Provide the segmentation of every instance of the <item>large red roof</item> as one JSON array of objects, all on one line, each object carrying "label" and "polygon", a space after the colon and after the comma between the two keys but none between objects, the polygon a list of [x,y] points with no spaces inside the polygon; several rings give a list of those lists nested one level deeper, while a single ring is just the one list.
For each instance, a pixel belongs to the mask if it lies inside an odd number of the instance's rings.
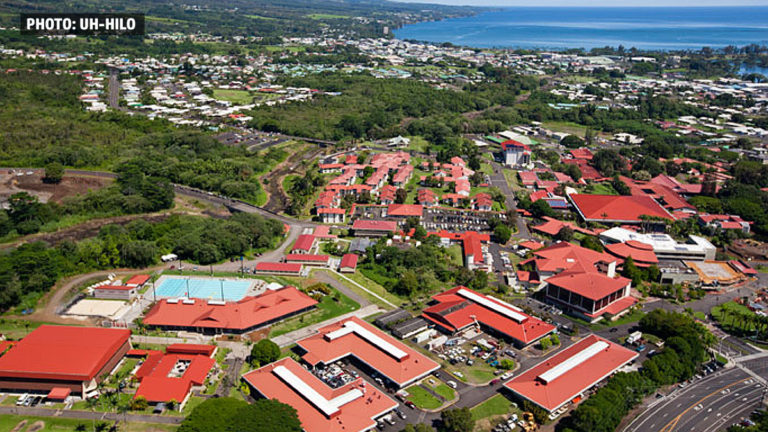
[{"label": "large red roof", "polygon": [[[349,318],[319,329],[316,334],[296,343],[307,352],[301,358],[313,365],[321,362],[327,364],[342,358],[352,355],[402,387],[440,368],[439,364],[377,329],[365,321],[353,316]],[[346,323],[350,321],[360,326],[405,353],[405,357],[399,359],[394,357],[380,347],[354,332],[329,340],[326,335],[337,330],[344,328]]]},{"label": "large red roof", "polygon": [[315,239],[313,235],[305,234],[300,234],[297,239],[293,246],[292,251],[309,251],[312,247]]},{"label": "large red roof", "polygon": [[304,261],[311,262],[328,262],[330,258],[329,255],[305,254],[287,254],[285,257],[286,262],[300,262]]},{"label": "large red roof", "polygon": [[317,301],[303,293],[294,287],[289,286],[278,290],[268,290],[258,296],[245,297],[239,301],[222,304],[211,304],[201,299],[195,299],[193,304],[187,304],[183,302],[169,303],[167,299],[160,300],[144,318],[144,323],[153,326],[167,326],[213,328],[237,330],[243,330],[255,327],[281,318],[316,305]]},{"label": "large red roof", "polygon": [[569,196],[574,205],[585,220],[594,221],[635,223],[641,222],[640,216],[654,216],[674,221],[674,217],[649,196],[625,196],[573,194]]},{"label": "large red roof", "polygon": [[625,260],[630,256],[638,266],[645,267],[658,263],[658,259],[653,250],[653,246],[634,240],[630,240],[625,243],[606,244],[605,249],[611,254]]},{"label": "large red roof", "polygon": [[[438,303],[423,310],[422,316],[432,322],[452,331],[456,331],[471,325],[476,321],[526,345],[535,341],[553,331],[555,327],[536,318],[525,314],[519,308],[506,304],[495,298],[481,294],[462,286],[459,286],[431,297]],[[503,307],[511,308],[524,318],[523,322],[519,322],[490,308],[475,302],[459,294],[459,290],[465,290]]]},{"label": "large red roof", "polygon": [[125,329],[42,325],[20,341],[10,350],[0,358],[0,378],[10,378],[51,380],[90,381],[129,340],[131,330]]},{"label": "large red roof", "polygon": [[300,273],[302,269],[302,264],[298,263],[265,262],[260,262],[255,265],[255,270],[261,272],[279,272]]},{"label": "large red roof", "polygon": [[612,278],[597,272],[573,272],[567,271],[551,277],[545,281],[549,284],[557,286],[595,301],[603,298],[629,285],[631,281],[623,277]]},{"label": "large red roof", "polygon": [[150,275],[143,274],[141,275],[137,275],[133,276],[126,281],[125,280],[124,284],[129,286],[134,285],[142,285],[146,283],[150,278]]},{"label": "large red roof", "polygon": [[616,260],[614,257],[606,253],[599,252],[566,242],[558,242],[546,248],[538,250],[533,252],[536,269],[541,272],[560,272],[565,270],[574,269],[586,272],[594,272],[598,271],[596,267],[597,263],[603,263],[607,264]]},{"label": "large red roof", "polygon": [[366,230],[385,231],[389,231],[394,232],[397,228],[397,223],[393,221],[371,220],[355,220],[352,227],[353,230]]},{"label": "large red roof", "polygon": [[[140,384],[133,398],[143,396],[149,403],[160,402],[167,402],[174,400],[179,403],[185,400],[192,386],[198,386],[203,385],[209,372],[216,362],[210,355],[192,354],[201,351],[201,346],[195,345],[185,348],[183,344],[174,344],[172,350],[163,354],[158,351],[151,351],[146,360],[135,374],[136,378],[140,380]],[[179,361],[189,362],[185,372],[179,376],[173,376],[172,371]],[[216,347],[210,346],[206,351],[213,353]],[[185,351],[191,354],[179,354]]]},{"label": "large red roof", "polygon": [[[285,358],[245,374],[243,378],[265,398],[278,400],[293,407],[296,411],[304,430],[315,432],[360,432],[374,429],[376,424],[375,418],[397,407],[398,404],[387,395],[366,382],[361,378],[341,387],[333,389],[321,381],[291,358]],[[309,388],[313,395],[309,396],[301,392],[276,373],[281,370],[288,373]],[[336,412],[328,416],[316,406],[314,397],[322,403],[336,408]],[[333,402],[345,400],[340,396],[359,394],[357,398],[351,397],[347,403]]]},{"label": "large red roof", "polygon": [[[590,335],[540,363],[506,383],[505,387],[524,398],[529,400],[549,411],[553,411],[581,394],[613,373],[619,368],[637,357],[637,353],[607,340],[594,335]],[[553,378],[543,374],[571,359],[572,367],[553,379],[547,381],[541,378]],[[576,355],[593,346],[596,348],[605,347],[585,360],[580,362],[573,360]]]},{"label": "large red roof", "polygon": [[340,268],[352,268],[352,269],[356,268],[358,260],[358,256],[355,254],[345,254],[342,258],[340,264]]},{"label": "large red roof", "polygon": [[423,206],[415,204],[390,204],[387,209],[387,215],[391,217],[392,216],[399,216],[410,217],[414,216],[418,217],[422,216],[423,210]]}]

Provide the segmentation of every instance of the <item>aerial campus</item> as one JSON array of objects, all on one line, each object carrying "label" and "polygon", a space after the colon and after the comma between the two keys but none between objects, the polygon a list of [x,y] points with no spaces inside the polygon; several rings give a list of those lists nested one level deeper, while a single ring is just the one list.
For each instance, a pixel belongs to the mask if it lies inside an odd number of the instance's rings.
[{"label": "aerial campus", "polygon": [[[544,431],[593,432],[761,431],[768,427],[768,153],[768,77],[742,69],[768,64],[768,48],[758,45],[682,51],[647,51],[626,47],[560,51],[474,48],[397,39],[391,33],[404,25],[476,14],[476,8],[398,3],[275,2],[199,3],[168,9],[146,1],[104,1],[105,9],[147,13],[147,33],[141,37],[28,36],[19,33],[17,16],[26,2],[12,0],[0,6],[0,376],[0,431],[359,432],[372,430],[416,432]],[[40,1],[40,12],[58,12],[55,1]]]}]

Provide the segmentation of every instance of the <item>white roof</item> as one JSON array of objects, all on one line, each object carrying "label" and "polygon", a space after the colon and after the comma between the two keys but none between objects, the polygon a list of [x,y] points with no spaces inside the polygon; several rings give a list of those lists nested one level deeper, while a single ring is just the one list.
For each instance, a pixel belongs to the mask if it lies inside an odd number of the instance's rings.
[{"label": "white roof", "polygon": [[312,387],[306,383],[284,366],[280,365],[275,367],[272,372],[282,380],[298,394],[306,399],[327,417],[330,417],[338,412],[339,408],[326,399],[321,395]]},{"label": "white roof", "polygon": [[353,321],[348,321],[343,324],[343,328],[334,331],[326,334],[325,337],[332,342],[333,340],[351,333],[354,333],[388,354],[397,359],[401,360],[409,355],[408,354],[394,345]]},{"label": "white roof", "polygon": [[679,243],[670,236],[666,234],[644,234],[618,227],[614,227],[599,234],[601,239],[607,239],[616,242],[625,242],[629,240],[633,240],[653,246],[654,252],[668,252],[677,251],[702,252],[708,250],[714,249],[714,247],[707,239],[693,235],[689,236],[691,243]]},{"label": "white roof", "polygon": [[593,357],[601,351],[609,347],[608,343],[604,341],[598,341],[574,355],[565,361],[550,369],[537,377],[545,383],[549,383],[573,369]]},{"label": "white roof", "polygon": [[521,313],[521,310],[503,301],[494,298],[495,301],[490,301],[488,297],[480,295],[465,289],[460,289],[456,292],[461,296],[473,301],[485,307],[512,319],[519,323],[524,322],[528,317]]}]

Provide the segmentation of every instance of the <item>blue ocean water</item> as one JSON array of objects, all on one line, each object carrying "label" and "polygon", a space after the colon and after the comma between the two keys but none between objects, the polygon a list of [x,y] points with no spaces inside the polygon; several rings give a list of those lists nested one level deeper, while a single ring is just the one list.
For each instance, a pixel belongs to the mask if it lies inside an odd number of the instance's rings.
[{"label": "blue ocean water", "polygon": [[497,47],[554,49],[583,48],[587,49],[606,46],[658,50],[700,49],[705,46],[718,48],[730,45],[768,44],[768,6],[742,7],[596,8],[581,8],[517,7],[485,12],[474,16],[408,25],[393,32],[397,38],[436,42],[449,42],[459,45],[486,48]]}]

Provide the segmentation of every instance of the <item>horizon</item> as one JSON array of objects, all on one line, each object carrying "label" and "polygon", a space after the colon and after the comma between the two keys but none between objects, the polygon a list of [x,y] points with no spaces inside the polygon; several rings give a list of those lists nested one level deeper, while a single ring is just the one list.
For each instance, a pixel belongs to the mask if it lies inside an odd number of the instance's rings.
[{"label": "horizon", "polygon": [[491,7],[530,8],[559,8],[563,7],[576,8],[701,8],[710,8],[717,7],[721,8],[736,7],[768,7],[768,0],[744,0],[726,3],[721,0],[700,0],[695,2],[686,0],[679,1],[649,0],[631,0],[623,2],[619,5],[614,4],[609,0],[598,0],[586,2],[582,0],[541,0],[539,5],[531,6],[528,2],[520,0],[404,0],[392,0],[397,2],[430,4],[456,6]]}]

